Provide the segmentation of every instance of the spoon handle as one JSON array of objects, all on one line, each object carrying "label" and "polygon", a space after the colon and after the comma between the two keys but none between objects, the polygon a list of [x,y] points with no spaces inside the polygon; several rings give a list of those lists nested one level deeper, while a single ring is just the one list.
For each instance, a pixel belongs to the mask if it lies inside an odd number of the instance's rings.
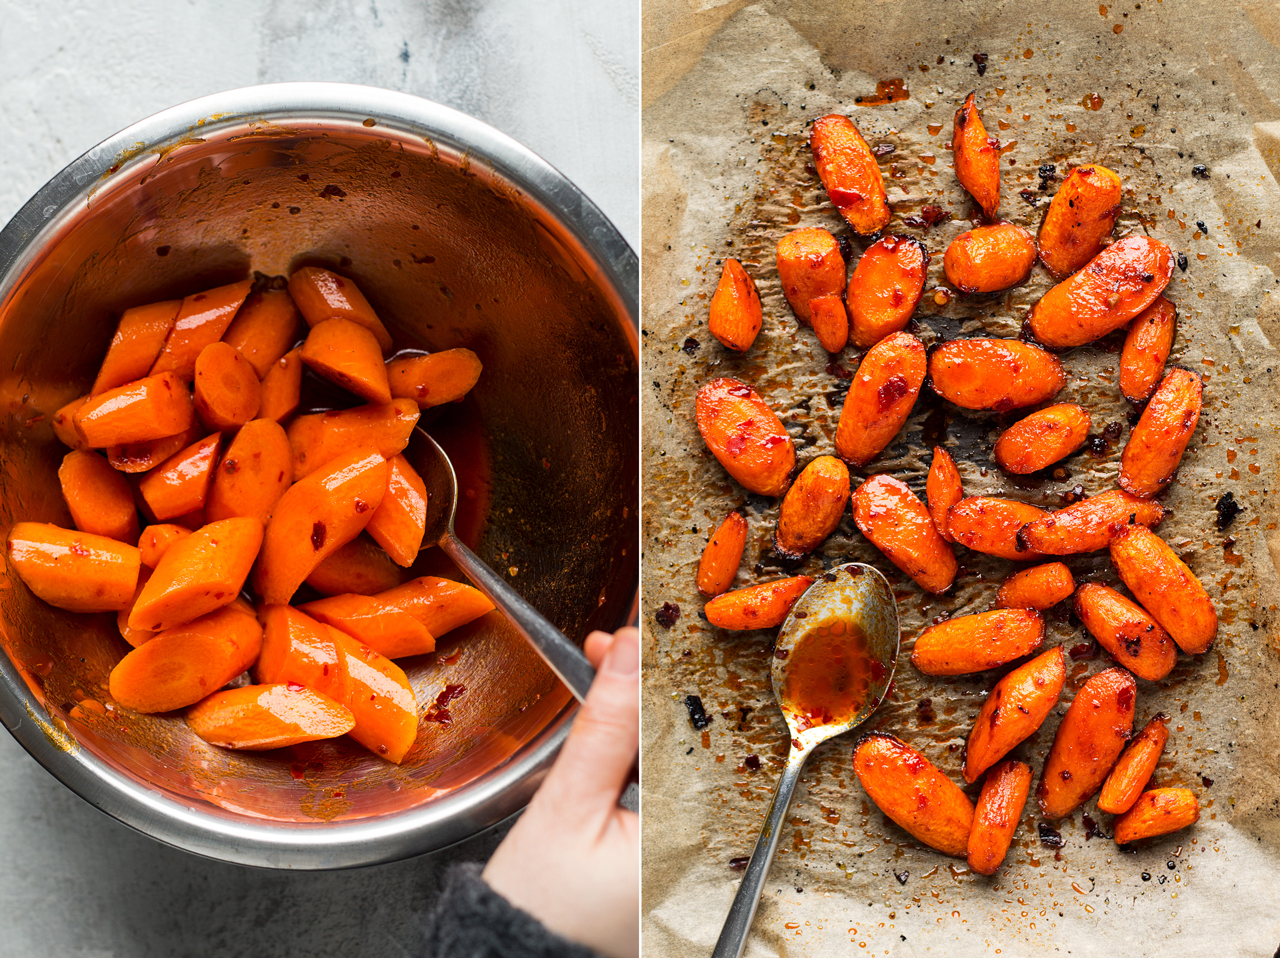
[{"label": "spoon handle", "polygon": [[810,750],[797,748],[793,745],[789,752],[787,764],[775,790],[762,830],[713,952],[711,958],[740,958],[756,911],[762,889],[775,853],[782,827],[802,768]]},{"label": "spoon handle", "polygon": [[508,618],[579,701],[583,701],[596,673],[581,650],[458,539],[450,533],[440,538],[439,544],[464,573]]}]

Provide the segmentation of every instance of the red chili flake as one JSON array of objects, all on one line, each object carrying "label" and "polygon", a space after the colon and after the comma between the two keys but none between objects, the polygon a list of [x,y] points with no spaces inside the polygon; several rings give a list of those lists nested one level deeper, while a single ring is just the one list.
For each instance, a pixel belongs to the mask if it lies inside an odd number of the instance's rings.
[{"label": "red chili flake", "polygon": [[369,507],[367,503],[359,499],[355,499],[355,510],[357,514],[362,514],[367,511]]},{"label": "red chili flake", "polygon": [[1095,642],[1091,641],[1072,646],[1068,653],[1071,658],[1076,661],[1083,659],[1091,659],[1096,657],[1098,653],[1098,647]]},{"label": "red chili flake", "polygon": [[877,391],[878,404],[880,412],[885,412],[910,392],[908,382],[903,375],[899,374],[888,379]]},{"label": "red chili flake", "polygon": [[[732,456],[736,456],[740,454],[745,447],[746,441],[745,431],[730,436],[726,443],[726,451]],[[743,424],[744,429],[750,422]]]},{"label": "red chili flake", "polygon": [[788,441],[789,437],[774,434],[763,439],[761,443],[767,449],[776,447],[776,446]]},{"label": "red chili flake", "polygon": [[319,552],[325,543],[326,528],[324,522],[316,522],[313,526],[311,537],[311,541],[314,551]]},{"label": "red chili flake", "polygon": [[296,692],[303,691],[306,686],[294,681],[286,682],[287,690]]},{"label": "red chili flake", "polygon": [[748,397],[752,395],[752,388],[742,383],[734,383],[732,386],[728,387],[727,392],[736,397]]},{"label": "red chili flake", "polygon": [[225,459],[222,464],[222,467],[226,473],[233,474],[238,471],[238,464],[236,460],[232,459]]},{"label": "red chili flake", "polygon": [[1134,705],[1135,693],[1133,688],[1127,686],[1120,689],[1117,695],[1117,704],[1120,709],[1127,711],[1132,709]]}]

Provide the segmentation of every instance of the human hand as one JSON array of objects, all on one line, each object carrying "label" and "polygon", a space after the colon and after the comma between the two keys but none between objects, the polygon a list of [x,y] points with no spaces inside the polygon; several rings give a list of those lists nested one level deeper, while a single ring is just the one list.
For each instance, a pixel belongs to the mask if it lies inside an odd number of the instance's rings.
[{"label": "human hand", "polygon": [[639,952],[639,815],[617,805],[638,750],[639,716],[639,632],[626,627],[613,636],[595,631],[587,638],[584,651],[598,672],[557,760],[528,807],[489,860],[482,875],[490,887],[552,931],[613,958],[634,958]]}]

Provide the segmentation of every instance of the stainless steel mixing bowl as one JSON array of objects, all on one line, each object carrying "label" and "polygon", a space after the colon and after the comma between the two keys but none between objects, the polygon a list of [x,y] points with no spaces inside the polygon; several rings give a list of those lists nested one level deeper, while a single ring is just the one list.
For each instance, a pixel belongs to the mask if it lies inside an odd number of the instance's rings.
[{"label": "stainless steel mixing bowl", "polygon": [[[55,474],[63,454],[49,423],[61,404],[87,391],[122,309],[262,273],[276,276],[304,264],[325,264],[355,278],[403,348],[470,347],[485,363],[481,386],[430,424],[460,472],[459,534],[571,637],[623,625],[634,609],[638,571],[637,262],[632,250],[590,201],[558,172],[510,139],[468,116],[411,96],[349,85],[306,83],[255,87],[203,98],[165,111],[122,131],[71,164],[32,199],[0,233],[0,397],[8,412],[0,429],[0,530],[23,518],[71,525]],[[391,766],[345,740],[259,754],[219,751],[192,735],[179,716],[138,716],[115,707],[106,693],[106,675],[125,650],[112,615],[80,616],[49,608],[8,572],[0,590],[0,720],[38,761],[87,802],[154,838],[205,856],[264,867],[332,868],[386,861],[454,844],[527,804],[563,738],[572,710],[570,696],[497,613],[444,638],[437,652],[406,664],[425,715],[417,743],[401,767]],[[422,553],[416,574],[448,570],[438,549]],[[448,686],[466,687],[443,711],[429,706]]]}]

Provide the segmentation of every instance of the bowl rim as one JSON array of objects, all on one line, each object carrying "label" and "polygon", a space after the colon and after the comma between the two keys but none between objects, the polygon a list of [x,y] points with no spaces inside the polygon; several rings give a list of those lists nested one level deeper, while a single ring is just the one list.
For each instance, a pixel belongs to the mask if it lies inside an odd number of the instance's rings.
[{"label": "bowl rim", "polygon": [[[631,322],[627,334],[638,350],[638,259],[633,249],[592,201],[556,168],[507,135],[463,112],[410,94],[361,85],[308,81],[248,86],[190,100],[142,119],[99,143],[64,168],[24,204],[0,232],[0,302],[60,222],[79,212],[106,178],[187,136],[250,123],[302,118],[386,126],[450,148],[515,185],[571,236],[594,261]],[[415,809],[370,819],[324,823],[253,822],[183,802],[125,777],[84,747],[37,701],[9,656],[0,653],[0,721],[29,754],[75,794],[114,819],[165,844],[211,859],[258,867],[305,870],[361,867],[438,850],[466,839],[520,812],[536,790],[567,734],[577,703],[572,703],[514,757],[465,785]],[[620,627],[636,610],[638,590]]]}]

